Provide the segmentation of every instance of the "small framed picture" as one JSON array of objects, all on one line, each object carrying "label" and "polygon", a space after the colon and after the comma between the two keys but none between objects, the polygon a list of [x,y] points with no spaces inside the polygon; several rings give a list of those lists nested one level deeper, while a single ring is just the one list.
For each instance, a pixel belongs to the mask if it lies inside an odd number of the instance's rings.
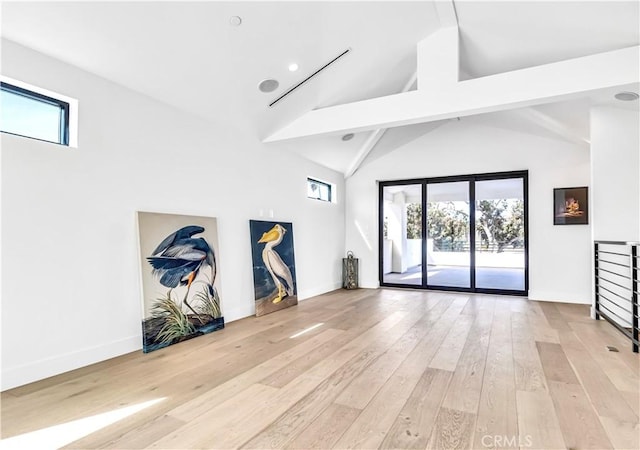
[{"label": "small framed picture", "polygon": [[554,188],[554,225],[579,225],[588,224],[588,187],[574,187],[570,188]]}]

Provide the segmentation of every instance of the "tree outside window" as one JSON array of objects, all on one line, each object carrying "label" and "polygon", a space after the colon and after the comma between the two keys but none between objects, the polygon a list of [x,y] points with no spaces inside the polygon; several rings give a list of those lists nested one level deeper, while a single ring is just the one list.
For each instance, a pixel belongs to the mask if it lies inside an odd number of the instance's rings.
[{"label": "tree outside window", "polygon": [[[501,253],[507,248],[518,249],[524,248],[524,201],[517,199],[501,199],[497,200],[481,200],[477,202],[476,213],[476,231],[479,250]],[[427,204],[427,237],[434,240],[434,249],[441,251],[469,251],[469,202],[432,202]],[[422,239],[422,205],[418,203],[411,203],[406,205],[407,219],[407,239]]]}]

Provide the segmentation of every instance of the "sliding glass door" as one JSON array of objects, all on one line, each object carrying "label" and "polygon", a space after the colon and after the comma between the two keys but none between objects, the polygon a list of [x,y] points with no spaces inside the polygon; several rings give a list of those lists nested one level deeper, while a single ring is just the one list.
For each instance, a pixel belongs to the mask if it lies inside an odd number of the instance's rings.
[{"label": "sliding glass door", "polygon": [[525,291],[525,241],[524,218],[525,214],[524,195],[524,178],[507,178],[505,179],[484,180],[475,182],[475,221],[476,225],[475,256],[475,272],[476,287],[482,289],[494,289],[512,291]]},{"label": "sliding glass door", "polygon": [[422,212],[422,184],[394,184],[385,186],[381,194],[383,198],[381,206],[383,214],[383,226],[382,231],[383,237],[381,250],[382,264],[382,282],[390,284],[416,286],[423,286],[423,257],[422,253],[423,243]]},{"label": "sliding glass door", "polygon": [[427,285],[437,287],[471,288],[470,223],[469,181],[460,181],[456,182],[442,182],[427,184],[427,245],[426,249],[427,265]]},{"label": "sliding glass door", "polygon": [[448,290],[526,295],[528,288],[527,263],[527,172],[500,173],[384,182],[380,182],[380,281],[383,286],[415,287]]}]

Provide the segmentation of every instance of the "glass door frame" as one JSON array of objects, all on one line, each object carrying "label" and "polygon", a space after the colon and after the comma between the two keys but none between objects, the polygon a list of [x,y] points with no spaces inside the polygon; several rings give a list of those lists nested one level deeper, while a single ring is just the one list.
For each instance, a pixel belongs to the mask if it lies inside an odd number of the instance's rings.
[{"label": "glass door frame", "polygon": [[[521,171],[499,172],[479,174],[384,181],[378,182],[379,192],[378,219],[378,248],[379,262],[378,267],[380,287],[393,287],[462,292],[481,293],[503,295],[528,296],[529,287],[529,261],[528,198],[528,170]],[[517,290],[486,288],[476,288],[476,206],[475,183],[479,181],[484,181],[521,178],[523,182],[524,215],[523,219],[524,239],[524,291]],[[470,282],[469,287],[458,287],[434,285],[428,283],[427,246],[427,193],[429,184],[465,181],[469,183],[469,203],[470,207],[469,216],[470,263],[469,270]],[[416,185],[421,184],[422,198],[422,228],[421,232],[422,244],[422,285],[415,285],[384,282],[383,266],[384,226],[384,188],[389,186],[410,185]]]}]

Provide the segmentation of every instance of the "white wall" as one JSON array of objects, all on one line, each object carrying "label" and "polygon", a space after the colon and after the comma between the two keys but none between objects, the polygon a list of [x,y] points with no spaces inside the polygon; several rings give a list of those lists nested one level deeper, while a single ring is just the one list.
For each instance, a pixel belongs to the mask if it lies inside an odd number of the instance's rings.
[{"label": "white wall", "polygon": [[378,235],[377,226],[377,181],[520,170],[529,170],[529,266],[530,282],[529,299],[586,303],[591,302],[590,249],[591,230],[589,225],[575,226],[553,226],[553,188],[589,185],[590,169],[589,150],[561,141],[492,127],[485,116],[450,122],[411,142],[403,143],[394,151],[363,166],[347,183],[346,244],[361,260],[361,286],[378,287],[377,270]]},{"label": "white wall", "polygon": [[[2,136],[2,390],[141,348],[141,314],[135,212],[139,210],[218,217],[219,255],[223,312],[227,322],[250,315],[254,312],[248,219],[269,218],[271,210],[275,220],[293,221],[299,295],[301,299],[340,287],[341,259],[344,255],[344,183],[340,174],[290,154],[266,148],[248,132],[206,122],[93,75],[7,41],[2,41],[2,74],[79,99],[79,147],[74,149],[9,135]],[[338,203],[327,204],[306,198],[306,177],[312,175],[337,185]]]},{"label": "white wall", "polygon": [[422,239],[407,239],[407,253],[405,257],[407,262],[406,263],[407,267],[411,268],[422,264]]},{"label": "white wall", "polygon": [[591,108],[591,141],[592,179],[591,206],[594,240],[640,241],[640,115],[637,111],[603,106]]}]

